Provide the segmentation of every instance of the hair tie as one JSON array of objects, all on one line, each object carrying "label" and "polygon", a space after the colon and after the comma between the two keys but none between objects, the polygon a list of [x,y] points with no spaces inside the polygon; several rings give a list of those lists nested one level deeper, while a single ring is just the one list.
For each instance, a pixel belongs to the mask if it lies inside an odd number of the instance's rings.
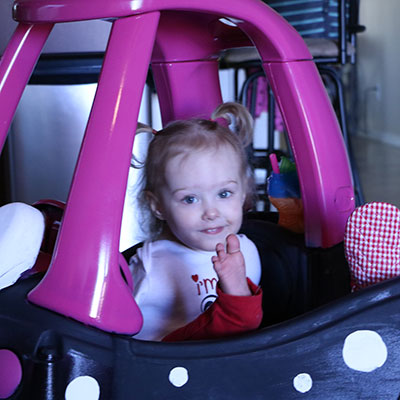
[{"label": "hair tie", "polygon": [[216,117],[218,118],[212,118],[209,120],[215,122],[219,125],[226,128],[229,128],[229,123],[226,119],[221,117]]}]

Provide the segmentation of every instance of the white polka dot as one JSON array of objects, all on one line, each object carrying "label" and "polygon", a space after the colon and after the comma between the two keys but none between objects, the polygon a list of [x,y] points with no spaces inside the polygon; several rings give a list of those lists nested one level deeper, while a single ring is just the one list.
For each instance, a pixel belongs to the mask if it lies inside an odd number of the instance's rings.
[{"label": "white polka dot", "polygon": [[81,399],[90,400],[98,400],[100,396],[100,388],[98,382],[93,377],[87,376],[81,376],[76,378],[68,384],[65,394],[65,400],[83,400]]},{"label": "white polka dot", "polygon": [[360,330],[352,333],[346,337],[342,352],[344,361],[348,367],[361,372],[370,372],[382,366],[385,362],[387,358],[387,348],[380,335],[374,331],[366,330]]},{"label": "white polka dot", "polygon": [[293,385],[295,389],[299,392],[304,393],[308,392],[312,387],[312,379],[310,375],[306,373],[301,373],[296,376],[293,380]]},{"label": "white polka dot", "polygon": [[169,376],[169,380],[171,384],[177,387],[181,387],[186,384],[189,378],[187,369],[183,367],[175,367],[170,371]]}]

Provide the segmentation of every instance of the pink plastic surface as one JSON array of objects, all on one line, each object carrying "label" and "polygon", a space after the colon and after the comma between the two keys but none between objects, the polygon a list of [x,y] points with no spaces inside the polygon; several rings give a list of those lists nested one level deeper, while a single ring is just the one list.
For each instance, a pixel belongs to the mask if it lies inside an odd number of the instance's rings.
[{"label": "pink plastic surface", "polygon": [[[287,60],[310,59],[311,57],[306,45],[294,28],[275,12],[261,1],[257,0],[236,1],[224,0],[122,0],[115,1],[105,0],[63,0],[54,2],[42,0],[16,0],[14,4],[14,18],[19,21],[32,23],[76,21],[90,19],[98,19],[114,17],[122,17],[145,12],[174,10],[175,11],[188,11],[196,13],[196,19],[203,13],[210,14],[214,16],[223,16],[233,18],[250,37],[261,53],[269,53],[269,59],[278,61]],[[174,49],[174,41],[169,44]]]},{"label": "pink plastic surface", "polygon": [[0,349],[0,399],[4,399],[8,398],[15,392],[21,381],[22,375],[22,368],[21,363],[18,358],[16,354],[11,351],[7,349]]},{"label": "pink plastic surface", "polygon": [[[255,44],[259,52],[287,126],[300,177],[305,215],[306,241],[308,246],[329,247],[342,241],[345,221],[354,207],[353,187],[347,157],[338,123],[317,70],[303,41],[293,28],[261,1],[253,0],[234,1],[228,0],[61,0],[54,2],[43,0],[17,0],[14,7],[14,16],[23,23],[39,23],[32,27],[25,24],[19,26],[0,64],[1,138],[5,137],[13,112],[53,22],[103,18],[115,18],[96,95],[83,142],[52,263],[44,279],[29,295],[30,301],[104,330],[130,334],[140,330],[142,319],[130,289],[120,274],[118,248],[123,205],[137,116],[150,58],[153,51],[153,71],[162,110],[163,122],[194,116],[208,117],[221,100],[216,56],[222,48]],[[226,26],[218,21],[222,15],[235,21],[241,30]],[[161,10],[160,27],[157,31],[160,14],[157,10]]]},{"label": "pink plastic surface", "polygon": [[289,138],[295,159],[299,177],[304,209],[306,242],[309,247],[329,247],[343,241],[344,235],[344,227],[350,212],[354,209],[355,203],[353,185],[348,158],[340,128],[325,89],[322,84],[315,64],[310,61],[287,63],[265,63],[264,68],[275,93],[277,101],[280,106],[287,128]]},{"label": "pink plastic surface", "polygon": [[10,124],[23,91],[28,81],[45,42],[54,24],[43,24],[34,26],[25,24],[19,24],[14,33],[0,61],[0,150],[2,149],[7,135]]},{"label": "pink plastic surface", "polygon": [[[78,162],[53,260],[45,278],[28,296],[30,301],[105,330],[129,334],[138,332],[142,324],[141,314],[133,298],[132,291],[124,281],[119,270],[119,240],[123,206],[136,122],[159,16],[158,12],[120,19],[114,22],[94,102]],[[136,51],[126,51],[127,47]]]}]

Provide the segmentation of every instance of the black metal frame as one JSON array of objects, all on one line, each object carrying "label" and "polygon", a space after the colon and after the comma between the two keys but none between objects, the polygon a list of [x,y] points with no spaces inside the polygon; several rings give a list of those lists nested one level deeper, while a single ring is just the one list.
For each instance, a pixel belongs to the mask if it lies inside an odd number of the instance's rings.
[{"label": "black metal frame", "polygon": [[41,55],[30,79],[28,84],[49,85],[59,85],[82,84],[97,83],[103,62],[104,52],[94,52],[92,53],[59,53],[45,54]]}]

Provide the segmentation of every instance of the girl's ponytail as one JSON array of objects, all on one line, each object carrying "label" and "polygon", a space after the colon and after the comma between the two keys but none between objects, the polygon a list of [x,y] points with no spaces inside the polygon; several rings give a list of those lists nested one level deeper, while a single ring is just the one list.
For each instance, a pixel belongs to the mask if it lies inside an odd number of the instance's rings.
[{"label": "girl's ponytail", "polygon": [[253,136],[253,119],[246,107],[238,103],[231,102],[227,102],[222,104],[216,108],[212,115],[212,119],[222,118],[226,120],[229,126],[232,122],[231,115],[234,119],[235,130],[242,143],[244,147],[248,146],[252,142]]},{"label": "girl's ponytail", "polygon": [[[155,132],[154,129],[147,125],[146,125],[139,122],[138,121],[136,131],[136,135],[140,133],[145,133],[149,134],[154,135]],[[131,163],[131,167],[132,167],[136,169],[140,169],[144,167],[145,162],[144,161],[140,161],[136,155],[132,153]]]}]

